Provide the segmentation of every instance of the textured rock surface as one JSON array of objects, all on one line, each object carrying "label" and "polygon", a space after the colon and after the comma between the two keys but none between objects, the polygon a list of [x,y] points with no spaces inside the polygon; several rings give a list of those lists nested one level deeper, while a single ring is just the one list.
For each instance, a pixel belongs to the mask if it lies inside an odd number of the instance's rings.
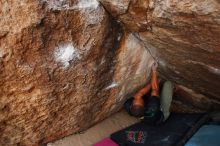
[{"label": "textured rock surface", "polygon": [[213,109],[217,109],[219,105],[218,104],[215,100],[213,100],[208,97],[201,94],[197,93],[192,90],[180,85],[178,86],[177,87],[177,91],[175,94],[174,100],[172,106],[172,110],[176,111],[177,112],[185,112],[189,113],[202,112],[208,111]]},{"label": "textured rock surface", "polygon": [[220,62],[220,2],[216,0],[100,0],[105,9],[126,28],[126,32],[117,24],[113,20],[99,3],[95,0],[24,0],[20,1],[10,0],[2,0],[0,4],[0,80],[0,145],[33,145],[47,142],[66,135],[81,131],[117,111],[121,106],[126,98],[147,82],[151,66],[155,59],[159,64],[159,71],[162,78],[171,80],[180,85],[173,106],[173,110],[191,112],[211,110],[220,108]]},{"label": "textured rock surface", "polygon": [[149,76],[150,67],[153,61],[149,53],[145,50],[143,45],[131,34],[124,33],[117,24],[113,24],[111,19],[102,7],[94,0],[67,1],[51,0],[24,0],[20,1],[10,0],[2,0],[0,4],[0,70],[0,145],[33,145],[47,142],[75,132],[81,131],[106,117],[120,108],[126,97],[145,84]]},{"label": "textured rock surface", "polygon": [[[214,106],[210,106],[209,110],[220,107],[220,92],[219,88],[220,84],[220,4],[219,0],[129,0],[100,0],[103,6],[119,21],[130,31],[134,33],[136,37],[143,41],[146,47],[159,64],[159,71],[162,77],[173,81],[206,96],[205,101]],[[200,106],[207,106],[201,100]]]}]

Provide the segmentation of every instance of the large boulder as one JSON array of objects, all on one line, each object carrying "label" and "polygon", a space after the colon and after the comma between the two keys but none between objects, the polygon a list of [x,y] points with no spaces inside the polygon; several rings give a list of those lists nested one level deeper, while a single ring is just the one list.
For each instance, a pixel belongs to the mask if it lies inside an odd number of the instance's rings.
[{"label": "large boulder", "polygon": [[[162,78],[170,80],[185,87],[180,89],[179,91],[186,88],[190,90],[183,90],[184,92],[193,90],[195,91],[189,92],[189,96],[196,97],[191,93],[202,94],[206,102],[210,107],[204,109],[209,110],[220,109],[220,89],[219,91],[220,83],[220,4],[219,0],[99,0],[105,8],[117,21],[121,22],[126,29],[132,32],[139,39],[143,42],[146,48],[158,63],[160,75]],[[198,100],[197,107],[206,106],[203,101],[198,101],[200,98]],[[193,98],[181,97],[186,99],[187,103],[193,103]]]},{"label": "large boulder", "polygon": [[159,65],[159,73],[161,78],[170,80],[178,84],[177,93],[172,105],[172,110],[183,112],[198,112],[219,109],[220,105],[220,90],[218,90],[220,83],[220,5],[219,0],[99,0],[101,4],[94,0],[24,0],[20,1],[5,0],[0,2],[1,6],[0,13],[0,80],[0,145],[39,145],[58,138],[83,130],[105,118],[121,108],[125,100],[137,90],[146,84],[149,79],[151,67],[155,59]]},{"label": "large boulder", "polygon": [[112,19],[100,4],[95,0],[81,0],[77,1],[65,0],[5,0],[0,2],[1,7],[0,12],[0,81],[0,145],[38,145],[85,129],[120,109],[126,98],[146,83],[149,77],[151,65],[154,61],[150,54],[144,49],[144,46],[134,35],[124,32],[118,24],[113,23]]}]

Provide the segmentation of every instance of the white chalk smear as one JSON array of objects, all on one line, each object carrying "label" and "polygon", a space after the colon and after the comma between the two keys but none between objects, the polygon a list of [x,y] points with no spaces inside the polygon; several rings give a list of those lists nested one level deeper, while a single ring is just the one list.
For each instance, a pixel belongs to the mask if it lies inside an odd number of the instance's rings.
[{"label": "white chalk smear", "polygon": [[79,0],[77,4],[72,4],[74,5],[70,4],[71,3],[67,1],[67,0],[41,0],[42,2],[46,2],[49,9],[58,10],[71,10],[86,9],[95,9],[99,6],[99,2],[96,0]]},{"label": "white chalk smear", "polygon": [[119,84],[114,82],[113,83],[109,85],[109,86],[104,89],[107,90],[120,86],[119,85]]},{"label": "white chalk smear", "polygon": [[80,0],[77,6],[79,9],[91,8],[96,9],[99,5],[98,1],[96,0]]},{"label": "white chalk smear", "polygon": [[198,64],[202,66],[211,72],[215,74],[220,75],[220,69],[210,65],[206,64],[202,62],[195,61],[191,60],[186,60],[186,62],[196,64]]},{"label": "white chalk smear", "polygon": [[68,44],[63,44],[58,46],[55,50],[55,57],[56,61],[61,62],[66,69],[70,64],[70,61],[74,61],[75,60],[80,59],[80,55],[78,49],[74,47],[75,46],[71,43],[66,43]]}]

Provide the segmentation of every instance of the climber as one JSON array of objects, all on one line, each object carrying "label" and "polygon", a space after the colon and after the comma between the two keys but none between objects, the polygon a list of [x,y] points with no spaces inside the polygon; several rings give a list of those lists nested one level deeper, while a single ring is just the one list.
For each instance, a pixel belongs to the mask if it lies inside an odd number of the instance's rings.
[{"label": "climber", "polygon": [[[125,106],[126,110],[133,116],[138,117],[144,121],[148,123],[159,123],[166,120],[169,116],[169,110],[172,99],[173,91],[173,86],[171,82],[170,81],[166,81],[163,85],[162,91],[161,93],[161,97],[159,97],[159,88],[157,74],[156,68],[157,70],[157,65],[155,64],[152,68],[152,72],[151,83],[148,84],[143,88],[136,93],[133,98],[130,98],[130,99],[126,101]],[[143,96],[149,92],[151,89],[151,96],[147,98],[143,98]]]}]

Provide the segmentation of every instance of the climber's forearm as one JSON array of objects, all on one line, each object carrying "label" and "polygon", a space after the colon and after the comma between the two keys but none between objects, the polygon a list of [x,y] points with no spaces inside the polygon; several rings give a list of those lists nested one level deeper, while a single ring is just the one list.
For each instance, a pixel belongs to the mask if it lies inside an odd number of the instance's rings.
[{"label": "climber's forearm", "polygon": [[156,69],[153,69],[152,72],[151,84],[152,88],[151,96],[159,96],[159,87],[158,82],[157,73]]},{"label": "climber's forearm", "polygon": [[141,97],[143,96],[149,92],[151,88],[151,84],[150,83],[148,84],[143,88],[137,92],[134,96],[135,99],[143,98]]},{"label": "climber's forearm", "polygon": [[142,97],[143,96],[150,91],[151,87],[151,84],[149,84],[140,90],[134,95],[133,106],[135,107],[139,106],[137,107],[142,107],[143,109],[144,105],[144,101]]}]

